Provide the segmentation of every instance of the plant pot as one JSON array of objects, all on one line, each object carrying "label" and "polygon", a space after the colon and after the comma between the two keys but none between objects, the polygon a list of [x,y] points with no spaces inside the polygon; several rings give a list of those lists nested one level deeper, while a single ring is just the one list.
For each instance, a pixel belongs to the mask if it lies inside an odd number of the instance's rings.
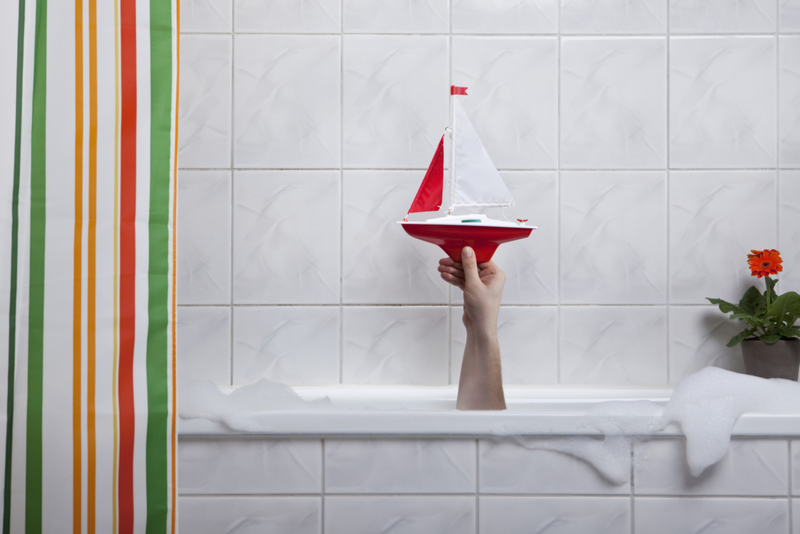
[{"label": "plant pot", "polygon": [[741,342],[746,374],[763,378],[778,378],[797,381],[800,368],[800,339],[795,338],[780,340],[773,344],[768,344],[758,340],[745,340]]}]

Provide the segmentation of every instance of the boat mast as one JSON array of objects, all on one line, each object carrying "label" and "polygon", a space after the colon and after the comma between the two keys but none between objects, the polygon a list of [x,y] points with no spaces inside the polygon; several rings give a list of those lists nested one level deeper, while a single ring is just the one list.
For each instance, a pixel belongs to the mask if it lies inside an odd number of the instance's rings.
[{"label": "boat mast", "polygon": [[456,113],[456,101],[457,95],[452,86],[451,89],[450,131],[451,141],[451,161],[449,177],[449,189],[451,200],[448,210],[448,215],[452,215],[453,209],[455,202],[456,151],[456,128],[457,124]]}]

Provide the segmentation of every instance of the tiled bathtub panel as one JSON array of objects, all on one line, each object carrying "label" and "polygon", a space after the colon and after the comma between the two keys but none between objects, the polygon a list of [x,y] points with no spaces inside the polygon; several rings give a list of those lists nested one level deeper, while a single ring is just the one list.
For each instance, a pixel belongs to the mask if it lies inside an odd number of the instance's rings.
[{"label": "tiled bathtub panel", "polygon": [[779,211],[779,250],[784,261],[783,270],[778,277],[781,281],[778,288],[780,292],[788,290],[800,291],[800,171],[790,171],[782,170],[779,177],[779,196],[780,200]]},{"label": "tiled bathtub panel", "polygon": [[[230,367],[231,363],[230,340],[231,310],[227,307],[193,307],[178,306],[178,379],[180,385],[186,385],[194,381],[211,381],[217,385],[226,386],[231,384]],[[183,389],[178,387],[179,397]]]},{"label": "tiled bathtub panel", "polygon": [[670,37],[669,107],[670,111],[670,168],[757,168],[774,167],[776,162],[776,79],[775,38],[770,36],[749,37]]},{"label": "tiled bathtub panel", "polygon": [[740,345],[730,348],[726,346],[729,340],[744,328],[736,321],[731,321],[728,314],[722,314],[717,307],[708,306],[696,307],[671,306],[669,312],[669,366],[670,384],[677,385],[690,375],[708,366],[719,367],[738,372],[744,372],[744,368]]},{"label": "tiled bathtub panel", "polygon": [[631,532],[631,502],[629,498],[569,497],[501,497],[481,496],[480,501],[480,523],[479,528],[481,534],[525,534],[536,533],[559,534],[625,534]]},{"label": "tiled bathtub panel", "polygon": [[779,103],[780,167],[800,167],[800,35],[784,35],[779,38],[780,73]]},{"label": "tiled bathtub panel", "polygon": [[599,495],[620,494],[630,494],[630,482],[618,485],[609,481],[590,464],[574,456],[552,450],[565,438],[523,438],[519,440],[480,440],[479,482],[481,494],[595,494]]},{"label": "tiled bathtub panel", "polygon": [[201,32],[206,33],[230,33],[232,28],[232,0],[182,0],[180,8],[180,27],[181,33]]},{"label": "tiled bathtub panel", "polygon": [[181,496],[179,500],[179,525],[181,534],[320,534],[322,521],[322,498],[318,496],[310,497],[219,497]]},{"label": "tiled bathtub panel", "polygon": [[777,8],[776,2],[772,0],[669,0],[670,32],[675,33],[772,33],[776,32]]},{"label": "tiled bathtub panel", "polygon": [[181,76],[179,106],[179,165],[183,168],[228,168],[231,164],[231,96],[232,92],[231,53],[232,44],[230,35],[182,35],[181,40]]},{"label": "tiled bathtub panel", "polygon": [[[500,345],[503,380],[504,384],[551,384],[557,382],[557,307],[508,307],[502,306],[498,321],[498,336]],[[463,307],[452,307],[450,384],[458,384],[466,339],[466,330],[462,323]]]},{"label": "tiled bathtub panel", "polygon": [[452,0],[452,33],[514,34],[556,33],[558,26],[558,0],[509,0],[501,2],[486,2],[482,0]]},{"label": "tiled bathtub panel", "polygon": [[234,76],[234,167],[241,168],[331,168],[340,166],[340,126],[341,40],[339,36],[240,35],[235,36]]},{"label": "tiled bathtub panel", "polygon": [[647,168],[664,169],[666,162],[667,108],[666,75],[667,42],[665,37],[629,38],[579,37],[563,37],[561,43],[561,78],[560,119],[561,167],[573,169],[599,169]]},{"label": "tiled bathtub panel", "polygon": [[369,0],[343,0],[343,32],[351,33],[449,33],[449,5],[448,0],[395,0],[376,2]]},{"label": "tiled bathtub panel", "polygon": [[558,101],[558,40],[554,37],[511,38],[507,37],[453,37],[452,66],[454,84],[470,87],[469,96],[460,100],[494,164],[501,169],[557,168],[558,148],[556,144]]},{"label": "tiled bathtub panel", "polygon": [[738,301],[753,281],[746,263],[746,255],[752,249],[775,248],[776,242],[775,187],[776,171],[671,171],[670,176],[670,299],[673,304],[707,304],[706,296]]},{"label": "tiled bathtub panel", "polygon": [[446,36],[369,36],[349,35],[344,37],[343,74],[343,122],[344,166],[348,168],[366,168],[425,169],[430,162],[448,119],[448,40]]},{"label": "tiled bathtub panel", "polygon": [[800,496],[800,440],[790,440],[791,460],[790,472],[791,480],[791,494],[796,497]]},{"label": "tiled bathtub panel", "polygon": [[339,304],[340,252],[340,175],[339,171],[237,171],[234,175],[234,239],[233,246],[234,268],[234,304]]},{"label": "tiled bathtub panel", "polygon": [[338,307],[283,307],[236,307],[234,314],[233,383],[237,385],[251,384],[261,379],[265,379],[295,385],[324,385],[339,383],[340,311]]},{"label": "tiled bathtub panel", "polygon": [[343,359],[342,382],[349,384],[379,384],[444,385],[448,383],[449,352],[448,341],[448,318],[449,310],[446,306],[436,307],[344,307],[343,312]]},{"label": "tiled bathtub panel", "polygon": [[686,441],[682,439],[645,439],[636,441],[634,448],[634,487],[636,495],[705,495],[786,496],[788,486],[788,444],[787,440],[759,439],[732,439],[727,455],[719,462],[709,467],[698,477],[691,476],[686,457]]},{"label": "tiled bathtub panel", "polygon": [[[407,213],[425,173],[421,171],[345,171],[343,187],[343,303],[348,304],[446,304],[448,300],[447,284],[441,279],[437,270],[439,258],[445,256],[439,247],[410,237],[398,223]],[[419,217],[411,216],[412,220],[423,220],[432,214],[425,214]]]},{"label": "tiled bathtub panel", "polygon": [[395,534],[476,534],[476,525],[475,496],[325,496],[324,530],[325,534],[374,534],[380,532]]},{"label": "tiled bathtub panel", "polygon": [[563,307],[560,311],[560,383],[567,384],[646,385],[650,386],[665,385],[667,380],[666,327],[666,307]]},{"label": "tiled bathtub panel", "polygon": [[327,439],[325,443],[325,493],[336,493],[471,493],[476,491],[476,440],[412,439],[377,439],[345,440]]},{"label": "tiled bathtub panel", "polygon": [[[544,171],[540,172],[501,172],[502,177],[514,197],[514,206],[501,211],[497,208],[485,210],[490,217],[502,220],[505,216],[510,220],[527,219],[527,225],[539,227],[528,238],[503,245],[498,248],[492,259],[506,274],[503,298],[503,305],[531,305],[556,304],[558,300],[558,263],[553,256],[558,248],[558,222],[557,187],[558,173]],[[453,288],[451,294],[451,303],[463,304],[463,296],[460,290]],[[438,252],[440,258],[445,255]]]},{"label": "tiled bathtub panel", "polygon": [[754,499],[734,498],[730,499],[712,498],[647,498],[637,497],[634,501],[634,531],[639,534],[696,534],[701,532],[705,534],[786,534],[789,529],[789,508],[787,499]]},{"label": "tiled bathtub panel", "polygon": [[178,304],[229,304],[231,300],[231,175],[230,171],[200,171],[180,170],[178,180]]},{"label": "tiled bathtub panel", "polygon": [[666,32],[667,12],[667,0],[561,0],[561,32],[572,34],[620,34],[633,33],[638,34],[645,33],[662,34]]},{"label": "tiled bathtub panel", "polygon": [[237,438],[203,439],[181,438],[178,449],[179,471],[179,494],[184,495],[242,495],[320,493],[322,489],[322,445],[320,440],[265,439],[244,437]]},{"label": "tiled bathtub panel", "polygon": [[667,231],[666,202],[667,186],[666,173],[662,171],[561,172],[561,295],[563,303],[579,304],[666,304],[666,283]]},{"label": "tiled bathtub panel", "polygon": [[235,0],[235,31],[253,33],[339,33],[341,28],[340,0],[272,0],[268,1],[260,0]]}]

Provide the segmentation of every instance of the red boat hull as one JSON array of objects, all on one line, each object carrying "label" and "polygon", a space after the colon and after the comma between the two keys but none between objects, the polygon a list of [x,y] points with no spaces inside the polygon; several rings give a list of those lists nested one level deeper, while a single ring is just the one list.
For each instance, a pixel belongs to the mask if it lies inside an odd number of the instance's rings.
[{"label": "red boat hull", "polygon": [[405,231],[412,237],[440,246],[451,259],[460,263],[461,257],[461,250],[466,246],[472,247],[476,254],[477,263],[490,261],[498,246],[503,243],[525,238],[529,236],[533,228],[524,226],[516,227],[481,226],[473,225],[401,223]]}]

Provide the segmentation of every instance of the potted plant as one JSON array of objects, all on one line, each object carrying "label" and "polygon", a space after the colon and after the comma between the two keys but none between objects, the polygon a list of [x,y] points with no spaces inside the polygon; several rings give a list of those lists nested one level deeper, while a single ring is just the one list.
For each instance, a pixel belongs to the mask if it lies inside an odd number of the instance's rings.
[{"label": "potted plant", "polygon": [[752,277],[765,278],[766,289],[763,293],[753,285],[747,290],[737,306],[720,299],[707,298],[712,304],[716,304],[723,313],[731,313],[730,319],[746,322],[747,327],[728,342],[727,347],[733,347],[741,342],[746,374],[767,378],[782,378],[797,381],[800,364],[800,326],[794,325],[800,316],[800,295],[793,291],[778,295],[773,289],[778,280],[769,277],[782,271],[782,260],[778,251],[773,249],[767,249],[762,251],[753,250],[747,255]]}]

